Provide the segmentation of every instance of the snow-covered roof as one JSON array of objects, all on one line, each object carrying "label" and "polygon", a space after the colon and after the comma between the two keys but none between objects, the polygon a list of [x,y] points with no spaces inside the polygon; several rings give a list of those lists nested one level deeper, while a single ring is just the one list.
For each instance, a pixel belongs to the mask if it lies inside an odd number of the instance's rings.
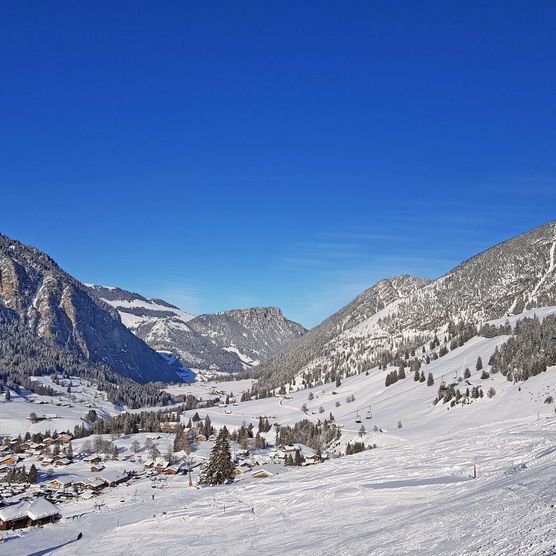
[{"label": "snow-covered roof", "polygon": [[44,498],[39,498],[32,501],[25,501],[2,508],[0,508],[0,520],[4,521],[4,522],[22,519],[28,517],[34,521],[48,517],[60,514],[59,508]]},{"label": "snow-covered roof", "polygon": [[102,474],[98,475],[96,478],[101,480],[107,483],[112,483],[121,481],[127,478],[127,474],[119,471],[113,470],[109,470],[107,471],[103,471]]},{"label": "snow-covered roof", "polygon": [[43,518],[60,514],[58,507],[47,500],[43,498],[39,498],[31,502],[27,513],[30,518],[34,520],[43,519]]}]

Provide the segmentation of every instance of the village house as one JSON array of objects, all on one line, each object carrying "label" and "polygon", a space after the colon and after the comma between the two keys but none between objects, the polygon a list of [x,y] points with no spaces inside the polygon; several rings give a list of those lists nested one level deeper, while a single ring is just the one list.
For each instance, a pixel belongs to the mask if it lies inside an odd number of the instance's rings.
[{"label": "village house", "polygon": [[46,484],[47,488],[56,490],[68,488],[72,487],[74,480],[71,478],[65,477],[67,478],[57,478],[53,479]]},{"label": "village house", "polygon": [[160,428],[161,432],[165,432],[170,433],[176,432],[180,424],[180,422],[163,422],[161,423],[160,424]]},{"label": "village house", "polygon": [[272,463],[268,463],[263,466],[257,466],[252,470],[251,476],[255,478],[268,478],[279,474],[284,471],[284,467],[279,464]]},{"label": "village house", "polygon": [[73,436],[67,433],[62,433],[60,434],[59,434],[57,439],[59,443],[63,444],[67,444],[71,442]]},{"label": "village house", "polygon": [[18,463],[22,459],[21,457],[17,455],[11,454],[12,455],[2,457],[0,460],[0,465],[14,465]]},{"label": "village house", "polygon": [[168,475],[176,475],[180,473],[180,467],[175,465],[170,466],[169,464],[162,472],[163,474]]},{"label": "village house", "polygon": [[0,508],[0,530],[6,530],[50,523],[60,519],[61,515],[60,511],[54,504],[43,498],[39,498],[32,501],[26,501]]},{"label": "village house", "polygon": [[117,485],[127,480],[129,477],[127,473],[114,470],[108,470],[110,471],[105,471],[101,474],[95,477],[95,479],[100,480],[107,484],[107,485],[112,487]]},{"label": "village house", "polygon": [[271,477],[275,475],[275,473],[271,472],[271,471],[264,468],[262,468],[252,473],[252,476],[256,478],[267,478]]},{"label": "village house", "polygon": [[83,461],[93,464],[97,464],[102,463],[103,459],[99,454],[92,454],[83,458]]},{"label": "village house", "polygon": [[81,491],[86,490],[97,491],[103,488],[107,484],[103,481],[98,479],[85,479],[74,482],[73,485],[74,487]]}]

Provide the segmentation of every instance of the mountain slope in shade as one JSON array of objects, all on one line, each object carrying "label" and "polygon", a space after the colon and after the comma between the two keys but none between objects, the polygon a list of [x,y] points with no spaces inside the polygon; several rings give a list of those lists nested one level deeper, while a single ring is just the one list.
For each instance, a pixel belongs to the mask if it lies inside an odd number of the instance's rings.
[{"label": "mountain slope in shade", "polygon": [[155,300],[118,288],[90,285],[89,289],[91,293],[117,310],[124,324],[135,334],[157,351],[171,354],[187,367],[203,371],[240,372],[257,364],[261,360],[277,353],[295,339],[305,333],[305,328],[285,318],[277,307],[241,309],[212,314],[206,314],[195,317],[160,299]]},{"label": "mountain slope in shade", "polygon": [[[556,223],[552,222],[493,247],[467,260],[439,279],[429,282],[408,282],[406,277],[397,278],[412,286],[392,293],[393,284],[381,281],[308,334],[289,350],[261,367],[260,384],[265,387],[275,387],[290,381],[297,375],[312,372],[349,374],[378,364],[381,352],[394,353],[402,347],[417,347],[432,339],[435,333],[446,329],[450,322],[465,322],[478,325],[485,321],[533,308],[556,304]],[[381,303],[375,304],[374,309],[366,313],[358,309],[362,297],[369,296],[373,299],[378,290],[385,291],[387,295],[380,295]]]},{"label": "mountain slope in shade", "polygon": [[64,271],[49,257],[37,249],[0,235],[0,304],[13,315],[19,319],[38,336],[55,343],[96,363],[104,363],[120,374],[140,382],[159,380],[172,381],[177,380],[178,365],[170,365],[144,342],[132,334],[121,322],[115,311],[92,296],[87,288]]}]

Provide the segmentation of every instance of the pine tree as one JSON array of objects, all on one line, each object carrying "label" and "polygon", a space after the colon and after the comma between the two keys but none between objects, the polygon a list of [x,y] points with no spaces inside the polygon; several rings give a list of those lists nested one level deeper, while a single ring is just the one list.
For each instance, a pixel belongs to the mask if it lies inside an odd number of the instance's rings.
[{"label": "pine tree", "polygon": [[432,373],[429,373],[428,375],[427,382],[427,386],[430,386],[434,385],[434,379]]},{"label": "pine tree", "polygon": [[28,478],[29,483],[36,483],[38,478],[38,474],[37,469],[33,463],[29,469]]},{"label": "pine tree", "polygon": [[215,444],[211,452],[210,456],[203,469],[199,481],[201,484],[210,485],[218,485],[234,479],[234,464],[231,458],[231,452],[229,442],[229,434],[227,428],[223,426],[218,435]]},{"label": "pine tree", "polygon": [[481,357],[479,356],[476,363],[476,370],[479,371],[483,369],[483,365]]}]

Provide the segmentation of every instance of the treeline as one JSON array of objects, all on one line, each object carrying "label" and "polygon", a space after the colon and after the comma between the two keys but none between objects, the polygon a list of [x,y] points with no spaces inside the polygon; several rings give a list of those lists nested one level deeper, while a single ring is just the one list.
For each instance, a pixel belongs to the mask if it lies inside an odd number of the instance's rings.
[{"label": "treeline", "polygon": [[285,425],[279,427],[277,434],[277,443],[283,445],[287,445],[299,443],[316,450],[322,449],[332,441],[340,438],[341,434],[341,430],[328,420],[316,424],[306,419],[305,419],[294,424],[293,427]]},{"label": "treeline", "polygon": [[10,483],[29,483],[33,484],[37,482],[38,474],[36,466],[33,463],[30,467],[29,471],[27,471],[25,466],[21,466],[13,467],[8,471],[4,477],[3,481]]},{"label": "treeline", "polygon": [[489,361],[491,368],[491,373],[501,373],[510,381],[524,381],[531,377],[546,371],[548,367],[556,365],[556,315],[548,315],[542,321],[536,316],[529,318],[525,318],[516,323],[513,335],[499,348],[496,348]]}]

